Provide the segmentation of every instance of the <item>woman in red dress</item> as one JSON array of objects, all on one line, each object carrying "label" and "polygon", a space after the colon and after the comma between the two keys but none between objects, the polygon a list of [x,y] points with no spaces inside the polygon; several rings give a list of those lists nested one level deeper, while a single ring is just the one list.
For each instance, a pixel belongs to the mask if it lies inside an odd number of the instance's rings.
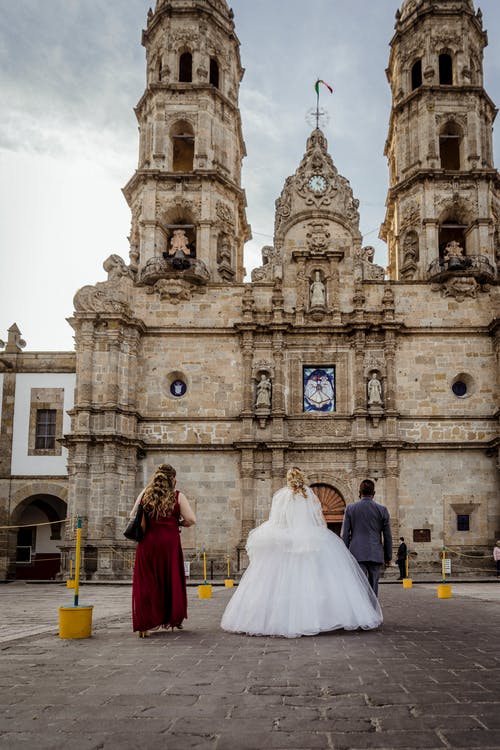
[{"label": "woman in red dress", "polygon": [[187,603],[185,573],[179,526],[187,527],[195,524],[196,519],[187,499],[182,493],[175,489],[176,481],[176,470],[168,464],[161,464],[157,469],[151,481],[138,497],[131,515],[135,515],[139,502],[144,506],[145,535],[142,541],[138,543],[135,560],[132,591],[132,607],[133,629],[142,639],[148,635],[147,631],[161,628],[182,628],[182,622],[187,616]]}]

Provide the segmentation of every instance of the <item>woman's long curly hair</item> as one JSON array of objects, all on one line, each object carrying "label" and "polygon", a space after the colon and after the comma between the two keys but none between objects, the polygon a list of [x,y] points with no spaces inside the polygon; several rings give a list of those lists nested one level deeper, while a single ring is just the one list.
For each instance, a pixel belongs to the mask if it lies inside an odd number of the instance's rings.
[{"label": "woman's long curly hair", "polygon": [[142,502],[144,510],[149,517],[158,518],[171,514],[175,504],[175,483],[176,471],[170,464],[160,464],[157,468],[154,475],[145,490],[142,498]]},{"label": "woman's long curly hair", "polygon": [[293,467],[288,470],[287,475],[287,486],[292,490],[295,495],[300,494],[304,497],[307,497],[306,489],[307,479],[306,474],[302,470],[297,467]]}]

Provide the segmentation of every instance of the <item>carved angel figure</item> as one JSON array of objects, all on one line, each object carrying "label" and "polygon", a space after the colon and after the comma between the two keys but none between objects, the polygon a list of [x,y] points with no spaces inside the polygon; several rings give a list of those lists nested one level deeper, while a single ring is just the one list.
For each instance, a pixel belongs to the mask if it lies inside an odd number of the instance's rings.
[{"label": "carved angel figure", "polygon": [[186,256],[190,256],[190,250],[188,246],[188,239],[184,230],[180,229],[174,230],[169,251],[169,255],[174,255],[178,251],[182,251]]}]

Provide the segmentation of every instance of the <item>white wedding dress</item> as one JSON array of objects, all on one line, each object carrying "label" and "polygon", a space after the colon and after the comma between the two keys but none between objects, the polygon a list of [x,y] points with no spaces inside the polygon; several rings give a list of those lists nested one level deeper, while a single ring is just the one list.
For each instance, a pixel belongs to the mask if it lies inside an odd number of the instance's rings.
[{"label": "white wedding dress", "polygon": [[351,630],[376,628],[382,623],[383,617],[378,601],[358,563],[338,537],[326,527],[319,501],[310,488],[306,488],[307,499],[285,486],[274,495],[269,520],[250,532],[246,546],[250,562],[222,617],[221,625],[224,630],[249,634],[294,637],[339,629]]}]

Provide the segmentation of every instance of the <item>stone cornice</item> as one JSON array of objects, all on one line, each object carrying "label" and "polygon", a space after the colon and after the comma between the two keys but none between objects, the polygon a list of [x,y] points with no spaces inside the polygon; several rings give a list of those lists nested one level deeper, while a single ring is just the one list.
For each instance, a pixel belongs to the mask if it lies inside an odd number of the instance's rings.
[{"label": "stone cornice", "polygon": [[[420,169],[405,179],[400,181],[388,190],[388,201],[392,201],[400,192],[407,191],[416,183],[420,184],[425,180],[448,182],[452,181],[469,183],[472,181],[476,183],[480,181],[493,181],[497,183],[500,190],[500,173],[494,168],[487,168],[489,169],[464,171],[450,171],[439,169]],[[430,219],[434,222],[438,219]],[[475,189],[477,190],[477,184]]]},{"label": "stone cornice", "polygon": [[197,168],[191,172],[179,173],[181,172],[168,172],[156,169],[151,169],[139,168],[121,190],[127,200],[130,201],[132,197],[132,192],[138,188],[140,183],[146,183],[149,179],[155,184],[163,182],[185,183],[186,191],[190,189],[189,183],[195,181],[200,182],[204,182],[208,179],[219,182],[238,196],[238,200],[246,200],[245,190],[238,185],[219,171],[211,169],[202,170]]}]

